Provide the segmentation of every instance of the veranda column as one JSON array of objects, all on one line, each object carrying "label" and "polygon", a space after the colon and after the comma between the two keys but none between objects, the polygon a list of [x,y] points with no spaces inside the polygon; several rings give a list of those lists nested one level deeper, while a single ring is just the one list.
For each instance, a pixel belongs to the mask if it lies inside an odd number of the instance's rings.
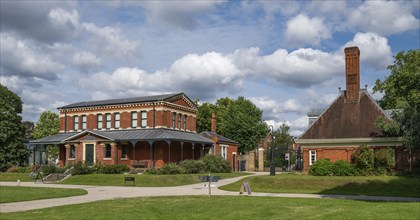
[{"label": "veranda column", "polygon": [[114,154],[112,157],[113,159],[113,163],[116,164],[118,163],[118,154],[117,143],[113,143],[109,144],[111,145],[111,151],[115,153]]}]

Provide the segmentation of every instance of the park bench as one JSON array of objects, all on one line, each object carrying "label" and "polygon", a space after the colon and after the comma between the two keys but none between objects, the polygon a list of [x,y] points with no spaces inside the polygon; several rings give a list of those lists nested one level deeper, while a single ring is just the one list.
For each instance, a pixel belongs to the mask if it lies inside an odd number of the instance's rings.
[{"label": "park bench", "polygon": [[125,179],[125,187],[127,183],[128,182],[132,182],[133,187],[135,184],[135,177],[125,177],[124,181]]}]

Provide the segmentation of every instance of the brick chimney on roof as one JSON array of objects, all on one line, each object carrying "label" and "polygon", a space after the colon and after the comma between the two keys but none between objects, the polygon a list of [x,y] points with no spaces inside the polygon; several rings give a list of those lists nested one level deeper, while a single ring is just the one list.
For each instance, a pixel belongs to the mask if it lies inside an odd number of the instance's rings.
[{"label": "brick chimney on roof", "polygon": [[212,113],[211,124],[211,132],[216,132],[216,117],[214,112]]},{"label": "brick chimney on roof", "polygon": [[359,60],[360,54],[359,48],[356,46],[354,47],[348,47],[344,49],[345,53],[346,71],[346,91],[345,96],[347,101],[358,101],[359,99],[360,83],[360,64]]}]

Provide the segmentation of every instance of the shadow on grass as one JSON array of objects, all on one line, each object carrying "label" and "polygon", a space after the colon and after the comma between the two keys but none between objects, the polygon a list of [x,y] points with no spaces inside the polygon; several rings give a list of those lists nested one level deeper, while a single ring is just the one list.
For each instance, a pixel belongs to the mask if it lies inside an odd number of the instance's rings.
[{"label": "shadow on grass", "polygon": [[[417,198],[420,202],[420,178],[417,177],[413,178],[401,177],[401,178],[384,181],[380,180],[368,180],[364,182],[352,182],[341,185],[331,188],[322,190],[319,193],[324,195],[327,198],[340,198],[340,195],[347,195],[347,197],[354,197],[354,199],[362,199],[358,196],[370,196],[383,197],[377,200],[395,201],[391,198],[383,198],[386,197],[406,197]],[[370,199],[374,200],[376,199],[371,197]],[[412,201],[411,199],[407,199],[407,201]],[[327,194],[335,194],[333,195],[325,195]]]}]

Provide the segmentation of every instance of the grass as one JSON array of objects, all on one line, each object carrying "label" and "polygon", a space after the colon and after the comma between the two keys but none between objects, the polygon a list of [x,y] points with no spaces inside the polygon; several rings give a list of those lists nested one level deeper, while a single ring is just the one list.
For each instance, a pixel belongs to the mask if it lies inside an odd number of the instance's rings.
[{"label": "grass", "polygon": [[[256,197],[236,196],[214,196],[210,198],[206,196],[182,196],[178,197],[147,197],[111,200],[64,206],[22,212],[10,213],[0,213],[1,220],[12,219],[122,219],[234,219],[353,219],[417,219],[420,214],[419,203],[409,202],[377,202],[359,201],[336,199],[311,199],[289,198]],[[75,210],[84,210],[82,212]]]},{"label": "grass", "polygon": [[29,182],[34,181],[32,177],[29,176],[29,173],[6,173],[0,172],[0,181],[16,182],[18,179],[22,182]]},{"label": "grass", "polygon": [[[70,178],[59,183],[64,184],[87,185],[112,186],[124,186],[124,177],[135,177],[135,186],[146,187],[156,187],[177,186],[193,184],[201,182],[199,177],[207,174],[190,174],[168,175],[151,175],[147,174],[137,175],[110,174],[88,174],[86,175],[75,175]],[[220,173],[218,174],[213,174],[211,175],[219,176],[223,179],[236,177],[245,175],[249,175],[246,173]],[[132,184],[131,182],[126,184]]]},{"label": "grass", "polygon": [[[290,193],[330,194],[353,195],[365,195],[415,197],[420,197],[420,178],[413,178],[393,176],[380,176],[358,177],[315,176],[288,174],[279,174],[275,176],[260,176],[248,177],[244,179],[248,181],[252,192]],[[232,191],[239,191],[241,185],[243,180],[224,186],[220,187],[222,189]]]},{"label": "grass", "polygon": [[5,203],[25,201],[44,199],[64,197],[83,195],[87,194],[87,191],[82,189],[70,189],[48,188],[29,187],[17,186],[0,186],[0,193],[1,191],[0,203]]}]

